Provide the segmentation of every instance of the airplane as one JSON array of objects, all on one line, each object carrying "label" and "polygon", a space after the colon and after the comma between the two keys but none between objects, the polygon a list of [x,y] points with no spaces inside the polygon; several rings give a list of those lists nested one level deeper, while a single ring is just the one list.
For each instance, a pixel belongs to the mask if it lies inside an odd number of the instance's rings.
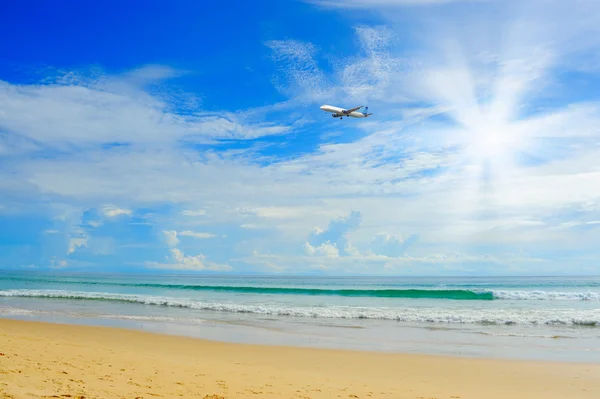
[{"label": "airplane", "polygon": [[332,113],[332,117],[336,118],[337,116],[341,119],[345,116],[347,117],[351,116],[355,118],[365,118],[373,114],[368,112],[368,107],[365,107],[365,112],[357,112],[362,106],[346,110],[342,108],[337,107],[325,104],[320,107],[321,110]]}]

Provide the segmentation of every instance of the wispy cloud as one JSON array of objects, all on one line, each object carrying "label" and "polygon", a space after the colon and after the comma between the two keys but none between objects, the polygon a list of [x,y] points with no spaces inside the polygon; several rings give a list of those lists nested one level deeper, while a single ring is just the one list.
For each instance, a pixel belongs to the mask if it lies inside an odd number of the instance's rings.
[{"label": "wispy cloud", "polygon": [[206,215],[206,210],[200,209],[202,210],[185,210],[180,213],[185,216],[195,217],[202,216]]},{"label": "wispy cloud", "polygon": [[313,101],[316,99],[325,99],[331,87],[324,74],[319,67],[315,58],[318,50],[316,46],[312,44],[296,40],[272,40],[265,43],[273,52],[274,60],[279,67],[279,71],[283,75],[275,77],[275,83],[278,88],[285,93],[295,95],[296,97],[305,101]]},{"label": "wispy cloud", "polygon": [[217,237],[217,235],[210,233],[202,232],[198,232],[187,230],[180,232],[179,235],[184,236],[186,236],[199,239],[204,239]]},{"label": "wispy cloud", "polygon": [[169,103],[138,88],[110,85],[97,78],[92,85],[56,84],[18,85],[0,81],[0,108],[5,116],[0,123],[0,128],[11,133],[9,145],[33,150],[50,149],[68,151],[72,148],[91,148],[100,146],[129,145],[164,145],[182,140],[198,143],[210,143],[220,139],[252,139],[263,136],[278,135],[289,132],[291,126],[279,125],[263,121],[257,122],[240,121],[233,113],[209,114],[196,110],[194,115],[182,115],[172,112]]},{"label": "wispy cloud", "polygon": [[336,65],[339,69],[339,80],[341,84],[341,89],[354,100],[366,101],[375,99],[381,101],[398,100],[398,96],[390,92],[393,77],[408,66],[406,60],[391,54],[389,46],[394,37],[393,31],[384,26],[375,27],[359,26],[354,29],[359,40],[362,52],[357,58],[348,60]]},{"label": "wispy cloud", "polygon": [[160,81],[183,76],[189,72],[180,70],[164,65],[145,65],[145,66],[129,71],[123,74],[122,79],[129,81],[136,84],[144,84],[150,82]]}]

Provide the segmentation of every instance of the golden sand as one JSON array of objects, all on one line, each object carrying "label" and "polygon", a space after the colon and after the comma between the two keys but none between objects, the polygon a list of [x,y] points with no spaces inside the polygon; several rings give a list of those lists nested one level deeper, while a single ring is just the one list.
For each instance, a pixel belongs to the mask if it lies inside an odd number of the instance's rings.
[{"label": "golden sand", "polygon": [[600,365],[471,359],[423,355],[410,355],[220,343],[190,338],[162,335],[122,329],[54,324],[0,319],[0,398],[191,398],[329,398],[494,399],[554,398],[567,399],[600,398]]}]

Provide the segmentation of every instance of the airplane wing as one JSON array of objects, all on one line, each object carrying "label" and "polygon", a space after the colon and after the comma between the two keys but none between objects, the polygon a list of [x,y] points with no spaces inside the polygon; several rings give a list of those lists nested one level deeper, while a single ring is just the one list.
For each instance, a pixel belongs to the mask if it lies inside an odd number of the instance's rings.
[{"label": "airplane wing", "polygon": [[347,113],[351,113],[358,110],[364,106],[360,106],[358,107],[347,110],[344,111]]}]

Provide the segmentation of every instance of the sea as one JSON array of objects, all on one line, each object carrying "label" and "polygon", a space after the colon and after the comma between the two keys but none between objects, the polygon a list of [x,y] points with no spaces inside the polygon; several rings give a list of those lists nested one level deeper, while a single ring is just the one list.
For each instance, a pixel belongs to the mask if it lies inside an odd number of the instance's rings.
[{"label": "sea", "polygon": [[0,271],[0,317],[16,319],[118,327],[237,343],[308,347],[544,361],[600,363],[600,277],[315,277],[183,275],[115,275]]}]

